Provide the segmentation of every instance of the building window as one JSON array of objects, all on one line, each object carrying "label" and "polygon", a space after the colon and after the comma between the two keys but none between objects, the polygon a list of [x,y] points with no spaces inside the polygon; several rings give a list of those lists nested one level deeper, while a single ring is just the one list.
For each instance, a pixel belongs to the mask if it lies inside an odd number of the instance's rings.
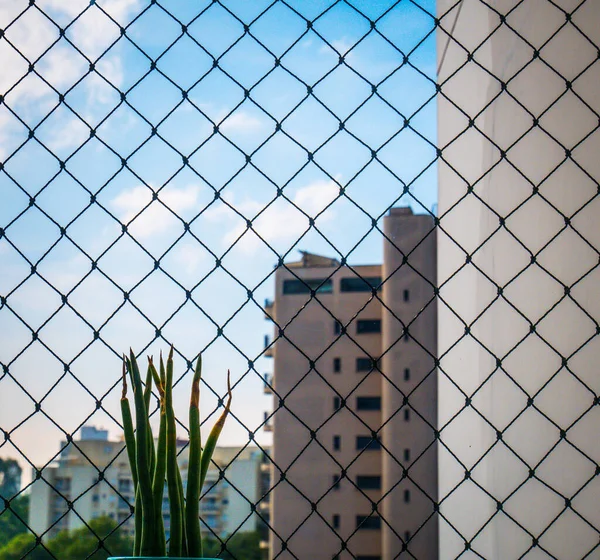
[{"label": "building window", "polygon": [[334,529],[339,529],[340,527],[340,515],[338,514],[334,514],[332,520],[332,525]]},{"label": "building window", "polygon": [[203,519],[206,523],[208,527],[212,528],[213,530],[218,528],[218,524],[219,522],[218,517],[215,515],[205,515]]},{"label": "building window", "polygon": [[411,494],[409,489],[405,489],[403,493],[403,499],[405,503],[410,503],[411,498]]},{"label": "building window", "polygon": [[405,368],[404,371],[404,381],[409,381],[410,379],[410,373],[411,373],[409,368]]},{"label": "building window", "polygon": [[372,450],[376,450],[381,448],[380,440],[375,439],[370,436],[356,436],[356,450],[360,451],[364,449]]},{"label": "building window", "polygon": [[333,359],[333,370],[336,374],[337,373],[341,372],[341,358],[337,357]]},{"label": "building window", "polygon": [[370,372],[375,366],[375,362],[372,358],[366,357],[360,357],[356,359],[356,372]]},{"label": "building window", "polygon": [[374,411],[381,410],[381,397],[376,397],[368,396],[370,397],[363,396],[359,396],[356,400],[356,410],[370,410]]},{"label": "building window", "polygon": [[118,491],[121,493],[126,493],[131,491],[132,489],[132,480],[128,479],[119,479],[118,482]]},{"label": "building window", "polygon": [[333,475],[332,479],[333,483],[333,486],[332,486],[334,490],[339,490],[340,482],[340,476],[338,475]]},{"label": "building window", "polygon": [[334,410],[339,410],[341,406],[341,400],[339,396],[335,396],[333,399],[333,406]]},{"label": "building window", "polygon": [[404,419],[406,422],[410,421],[410,409],[406,408],[405,408],[403,413]]},{"label": "building window", "polygon": [[374,289],[381,290],[381,277],[353,277],[341,278],[340,287],[341,292],[370,292]]},{"label": "building window", "polygon": [[356,528],[362,530],[376,530],[381,528],[381,521],[380,517],[376,516],[364,516],[356,515]]},{"label": "building window", "polygon": [[69,491],[71,488],[71,480],[67,478],[57,478],[54,483],[54,486],[56,490],[61,491]]},{"label": "building window", "polygon": [[333,450],[338,451],[341,449],[341,436],[339,435],[334,435],[333,438]]},{"label": "building window", "polygon": [[403,452],[403,457],[405,462],[411,461],[410,460],[410,449],[406,448],[405,448]]},{"label": "building window", "polygon": [[356,479],[356,484],[359,489],[366,490],[376,490],[381,489],[381,476],[358,475]]},{"label": "building window", "polygon": [[333,289],[333,284],[331,279],[291,279],[283,281],[283,295],[308,294],[313,290],[318,293],[332,293]]},{"label": "building window", "polygon": [[340,321],[336,320],[334,322],[334,334],[336,335],[340,335],[341,333],[342,326]]},{"label": "building window", "polygon": [[403,339],[405,343],[409,342],[410,338],[408,329],[407,326],[404,330]]},{"label": "building window", "polygon": [[381,333],[381,320],[377,319],[366,319],[364,320],[358,320],[357,323],[356,333],[359,334]]},{"label": "building window", "polygon": [[409,531],[405,531],[404,534],[404,538],[405,542],[408,542],[410,540],[411,536],[411,532]]},{"label": "building window", "polygon": [[409,290],[405,289],[404,291],[403,289],[403,300],[404,302],[408,302],[410,298]]}]

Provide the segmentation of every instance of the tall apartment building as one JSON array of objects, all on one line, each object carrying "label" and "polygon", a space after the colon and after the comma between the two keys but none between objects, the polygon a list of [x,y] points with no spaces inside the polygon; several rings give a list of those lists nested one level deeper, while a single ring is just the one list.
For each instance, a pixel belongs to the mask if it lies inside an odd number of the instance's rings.
[{"label": "tall apartment building", "polygon": [[406,557],[433,560],[438,557],[437,517],[433,506],[437,496],[437,454],[434,434],[437,412],[437,382],[435,374],[436,332],[436,309],[433,290],[436,279],[436,242],[432,217],[413,214],[409,208],[394,208],[384,219],[384,264],[349,266],[334,259],[304,253],[301,261],[287,264],[276,269],[276,297],[266,310],[275,323],[275,342],[268,349],[274,360],[273,461],[271,508],[271,557],[332,559],[387,560]]},{"label": "tall apartment building", "polygon": [[[134,487],[123,441],[109,441],[107,431],[84,425],[81,431],[80,439],[64,448],[56,463],[43,469],[43,479],[36,480],[36,474],[34,469],[30,500],[30,515],[29,524],[34,532],[46,539],[51,538],[62,530],[72,530],[82,527],[84,522],[102,516],[108,516],[120,524],[124,532],[133,535],[134,523],[130,505],[134,504]],[[252,510],[251,504],[256,504],[264,494],[262,478],[264,478],[263,453],[257,447],[217,447],[214,452],[213,460],[219,468],[225,470],[225,478],[221,479],[219,471],[213,464],[209,469],[204,488],[205,494],[201,502],[201,517],[209,528],[222,538],[236,531],[253,531],[261,529],[262,521]],[[178,446],[181,450],[178,460],[184,483],[187,479],[188,451],[187,440],[178,440]],[[167,537],[169,530],[168,499],[166,489],[163,507]],[[103,473],[99,480],[99,470]],[[69,508],[69,500],[73,507]]]}]

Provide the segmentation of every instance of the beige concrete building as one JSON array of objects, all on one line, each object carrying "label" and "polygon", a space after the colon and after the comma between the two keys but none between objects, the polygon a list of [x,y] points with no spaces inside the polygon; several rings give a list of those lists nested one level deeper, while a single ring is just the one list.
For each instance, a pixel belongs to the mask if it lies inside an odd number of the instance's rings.
[{"label": "beige concrete building", "polygon": [[[65,448],[56,463],[43,469],[43,479],[36,480],[34,471],[30,497],[30,525],[34,532],[46,539],[51,538],[62,530],[73,530],[81,527],[92,519],[106,515],[121,524],[124,532],[133,535],[134,525],[130,504],[134,504],[134,489],[123,441],[108,441],[108,432],[84,425],[79,440]],[[225,478],[220,480],[218,468],[213,464],[208,471],[201,503],[201,516],[205,524],[220,537],[225,537],[234,532],[262,530],[263,523],[257,514],[253,513],[251,504],[256,504],[264,495],[264,482],[263,453],[257,447],[216,447],[212,460],[225,472]],[[180,452],[178,460],[184,483],[187,479],[188,454],[187,447]],[[168,495],[165,488],[163,507],[166,533],[168,538],[170,520],[169,516]],[[178,440],[178,445],[181,449],[187,444],[187,440]],[[102,480],[99,480],[99,470],[103,471]],[[67,506],[70,500],[73,505],[72,510]]]},{"label": "beige concrete building", "polygon": [[436,271],[436,240],[431,216],[413,215],[409,208],[395,208],[384,219],[384,265],[347,266],[334,259],[304,253],[301,261],[287,264],[277,269],[275,301],[266,310],[275,322],[275,342],[267,351],[274,359],[273,458],[276,465],[272,477],[274,488],[271,501],[271,557],[292,558],[386,560],[407,557],[431,560],[437,558],[437,521],[433,506],[437,489],[437,459],[434,436],[436,421],[436,382],[434,362],[436,347],[436,308],[433,300]]},{"label": "beige concrete building", "polygon": [[[440,558],[501,560],[555,558],[566,560],[599,557],[598,542],[600,486],[596,468],[600,460],[599,407],[593,405],[600,390],[600,336],[599,260],[600,238],[600,135],[597,122],[600,111],[600,4],[597,0],[517,1],[439,0],[436,6],[441,23],[438,35],[439,72],[438,143],[443,155],[439,162],[439,344],[440,368],[439,386],[440,458]],[[471,398],[472,407],[465,407],[465,397]]]}]

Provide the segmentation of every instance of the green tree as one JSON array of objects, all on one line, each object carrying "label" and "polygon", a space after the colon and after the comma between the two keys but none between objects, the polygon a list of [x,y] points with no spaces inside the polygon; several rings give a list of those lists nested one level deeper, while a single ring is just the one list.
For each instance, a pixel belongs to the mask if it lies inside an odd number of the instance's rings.
[{"label": "green tree", "polygon": [[[35,536],[28,532],[17,535],[0,550],[0,560],[19,560],[27,555],[27,560],[50,560],[54,557],[63,560],[83,560],[87,558],[94,560],[105,560],[110,556],[130,556],[133,548],[133,541],[118,530],[114,531],[116,523],[107,516],[89,521],[89,527],[84,527],[71,531],[62,531],[53,538],[44,542],[47,550],[41,545],[36,545]],[[104,546],[98,546],[101,539]]]},{"label": "green tree", "polygon": [[16,536],[27,531],[26,525],[22,521],[28,522],[29,502],[29,496],[25,495],[20,495],[11,500],[8,504],[0,497],[0,549],[6,545]]},{"label": "green tree", "polygon": [[[65,560],[83,560],[87,558],[91,560],[104,560],[110,556],[130,556],[133,548],[132,540],[118,530],[114,531],[116,523],[108,517],[101,517],[88,522],[89,528],[85,526],[73,531],[60,533],[53,539],[48,542],[48,547],[56,557]],[[103,547],[99,546],[100,538],[103,542]]]},{"label": "green tree", "polygon": [[13,538],[13,539],[0,549],[0,560],[19,560],[26,556],[28,560],[50,560],[51,556],[42,546],[36,545],[36,540],[33,534],[29,533],[21,533]]},{"label": "green tree", "polygon": [[220,558],[224,560],[263,560],[264,555],[260,547],[260,535],[256,532],[238,532],[233,535],[227,540],[225,540],[226,550],[221,553],[221,543],[213,538],[209,538],[205,539],[203,552],[205,557],[209,557]]}]

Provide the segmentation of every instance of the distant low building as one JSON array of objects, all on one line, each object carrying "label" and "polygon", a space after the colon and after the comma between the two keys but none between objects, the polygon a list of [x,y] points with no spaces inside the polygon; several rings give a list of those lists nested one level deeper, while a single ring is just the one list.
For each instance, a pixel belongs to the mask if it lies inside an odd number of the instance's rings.
[{"label": "distant low building", "polygon": [[[33,483],[31,487],[29,524],[34,532],[45,539],[52,538],[60,531],[77,529],[92,519],[102,516],[108,516],[120,524],[124,532],[132,535],[134,530],[133,506],[134,502],[134,487],[123,441],[109,441],[107,431],[90,426],[86,426],[81,429],[80,439],[68,444],[62,443],[63,450],[56,462],[40,471],[33,469]],[[201,507],[201,517],[208,528],[204,527],[206,531],[224,537],[235,531],[254,531],[259,529],[260,517],[251,508],[261,497],[261,465],[263,453],[257,447],[216,447],[213,457],[214,463],[208,471]],[[188,463],[187,440],[178,440],[180,468],[185,485]],[[169,530],[168,498],[165,490],[163,505],[167,535]]]}]

